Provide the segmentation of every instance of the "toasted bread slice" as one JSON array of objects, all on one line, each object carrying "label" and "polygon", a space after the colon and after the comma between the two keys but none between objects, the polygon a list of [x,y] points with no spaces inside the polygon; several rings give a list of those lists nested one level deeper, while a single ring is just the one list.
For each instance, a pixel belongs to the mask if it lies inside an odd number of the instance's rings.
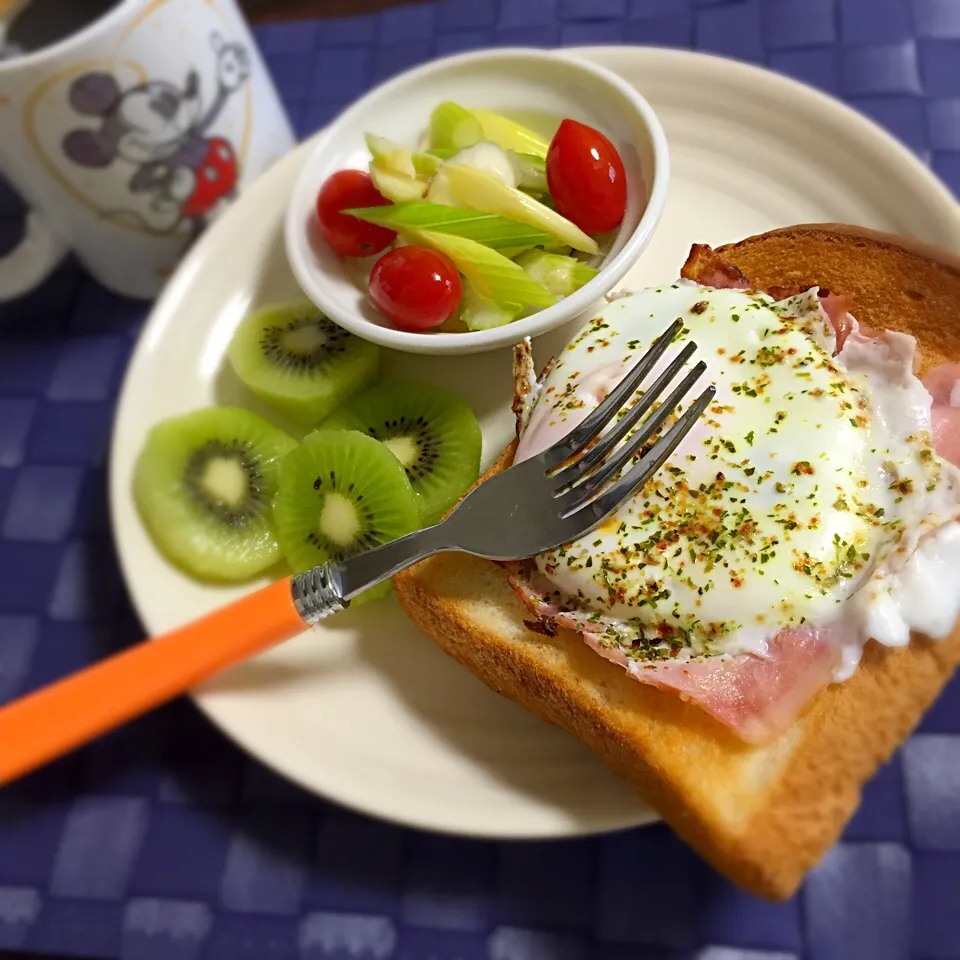
[{"label": "toasted bread slice", "polygon": [[[893,649],[870,643],[853,678],[823,690],[791,729],[771,745],[749,746],[693,704],[637,681],[593,652],[577,635],[564,631],[550,638],[525,626],[530,617],[496,564],[462,555],[440,555],[397,576],[396,591],[409,616],[438,645],[494,689],[580,738],[660,812],[667,823],[708,861],[744,888],[771,899],[787,898],[838,835],[858,805],[862,785],[908,735],[960,663],[960,628],[938,643],[916,636],[907,648]],[[960,357],[960,258],[908,239],[835,224],[818,224],[772,231],[719,249],[756,286],[819,286],[854,296],[853,314],[874,328],[902,330],[917,336],[925,366]],[[515,444],[505,451],[493,471],[510,464]]]}]

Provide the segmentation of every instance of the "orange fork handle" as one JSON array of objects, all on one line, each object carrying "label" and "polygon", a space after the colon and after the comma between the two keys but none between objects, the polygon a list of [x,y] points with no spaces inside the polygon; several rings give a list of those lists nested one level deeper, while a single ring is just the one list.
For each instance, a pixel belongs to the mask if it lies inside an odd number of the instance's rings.
[{"label": "orange fork handle", "polygon": [[7,783],[179,695],[223,669],[308,629],[293,604],[290,578],[284,578],[179,629],[141,643],[0,708],[0,784]]}]

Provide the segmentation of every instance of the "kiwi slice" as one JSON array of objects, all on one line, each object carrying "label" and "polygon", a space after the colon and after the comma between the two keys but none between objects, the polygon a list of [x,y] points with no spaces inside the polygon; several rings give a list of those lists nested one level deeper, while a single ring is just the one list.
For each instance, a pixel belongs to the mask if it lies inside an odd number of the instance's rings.
[{"label": "kiwi slice", "polygon": [[[416,499],[403,467],[385,446],[357,432],[320,429],[310,434],[281,464],[274,514],[280,544],[293,571],[299,573],[331,559],[338,561],[410,533],[419,526],[419,513]],[[375,599],[390,593],[390,581],[385,581],[366,591],[352,601]]]},{"label": "kiwi slice", "polygon": [[227,581],[242,580],[257,574],[281,559],[272,513],[280,461],[297,445],[290,437],[249,410],[229,407],[211,407],[160,422],[149,431],[135,466],[133,482],[135,500],[144,523],[160,551],[184,571],[204,579]]},{"label": "kiwi slice", "polygon": [[481,431],[474,413],[461,399],[432,385],[414,381],[395,380],[381,383],[350,398],[324,423],[324,429],[344,429],[360,431],[381,441],[403,465],[418,500],[423,526],[436,522],[478,478],[482,441]]},{"label": "kiwi slice", "polygon": [[264,307],[251,313],[241,322],[228,349],[228,356],[235,373],[256,396],[293,421],[314,427],[341,402],[376,379],[379,366],[379,347],[352,334],[332,322],[309,301],[302,300]]}]

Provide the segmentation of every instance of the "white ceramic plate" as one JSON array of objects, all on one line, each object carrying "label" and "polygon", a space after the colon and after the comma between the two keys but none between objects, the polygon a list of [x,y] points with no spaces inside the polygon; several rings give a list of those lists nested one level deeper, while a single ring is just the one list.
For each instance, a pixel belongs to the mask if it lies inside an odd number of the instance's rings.
[{"label": "white ceramic plate", "polygon": [[[489,691],[412,628],[393,600],[345,613],[316,630],[225,674],[196,693],[198,703],[221,728],[261,760],[312,791],[379,817],[429,829],[489,837],[561,837],[625,827],[653,819],[649,810],[578,743]],[[595,48],[571,52],[613,69],[640,90],[659,113],[670,141],[674,171],[666,212],[653,242],[626,282],[635,285],[674,279],[692,241],[720,243],[778,226],[811,221],[845,221],[913,235],[960,250],[960,210],[946,190],[906,149],[850,109],[794,82],[749,67],[687,52],[634,48]],[[297,293],[283,257],[282,225],[285,202],[310,145],[281,161],[255,183],[189,255],[154,309],[128,372],[118,411],[111,462],[111,507],[123,571],[145,628],[153,634],[174,627],[238,595],[238,590],[202,587],[174,571],[154,550],[137,517],[129,492],[132,465],[147,428],[159,419],[215,402],[249,402],[222,362],[235,324],[251,306]],[[385,363],[388,373],[425,378],[459,393],[476,409],[482,424],[488,463],[511,435],[508,351],[460,358],[391,354]],[[569,327],[537,345],[541,361],[568,335]]]}]

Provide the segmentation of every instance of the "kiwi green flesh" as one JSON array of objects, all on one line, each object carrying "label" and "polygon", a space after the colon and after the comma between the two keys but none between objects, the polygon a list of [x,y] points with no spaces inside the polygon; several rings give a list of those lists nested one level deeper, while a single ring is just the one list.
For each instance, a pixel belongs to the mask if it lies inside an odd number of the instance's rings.
[{"label": "kiwi green flesh", "polygon": [[381,441],[403,465],[419,502],[422,524],[437,522],[479,476],[482,436],[477,419],[468,405],[452,394],[429,384],[414,381],[392,380],[371,387],[347,400],[324,424],[324,428],[356,430]]},{"label": "kiwi green flesh", "polygon": [[291,438],[249,410],[227,407],[212,407],[161,422],[149,431],[135,466],[133,483],[135,500],[144,523],[158,549],[184,572],[208,581],[238,581],[248,579],[280,561],[281,555],[272,517],[272,504],[276,494],[279,463],[296,444]]},{"label": "kiwi green flesh", "polygon": [[[294,572],[301,572],[329,560],[340,561],[411,532],[421,524],[417,501],[403,467],[382,444],[355,431],[322,429],[309,434],[297,449],[285,459],[280,469],[279,486],[274,512],[279,540],[287,560]],[[353,602],[370,600],[390,592],[389,580],[355,597]]]},{"label": "kiwi green flesh", "polygon": [[339,327],[327,318],[310,301],[294,301],[261,308],[246,316],[240,324],[228,349],[228,357],[235,373],[257,397],[291,420],[314,427],[341,402],[376,379],[379,366],[379,348]]}]

